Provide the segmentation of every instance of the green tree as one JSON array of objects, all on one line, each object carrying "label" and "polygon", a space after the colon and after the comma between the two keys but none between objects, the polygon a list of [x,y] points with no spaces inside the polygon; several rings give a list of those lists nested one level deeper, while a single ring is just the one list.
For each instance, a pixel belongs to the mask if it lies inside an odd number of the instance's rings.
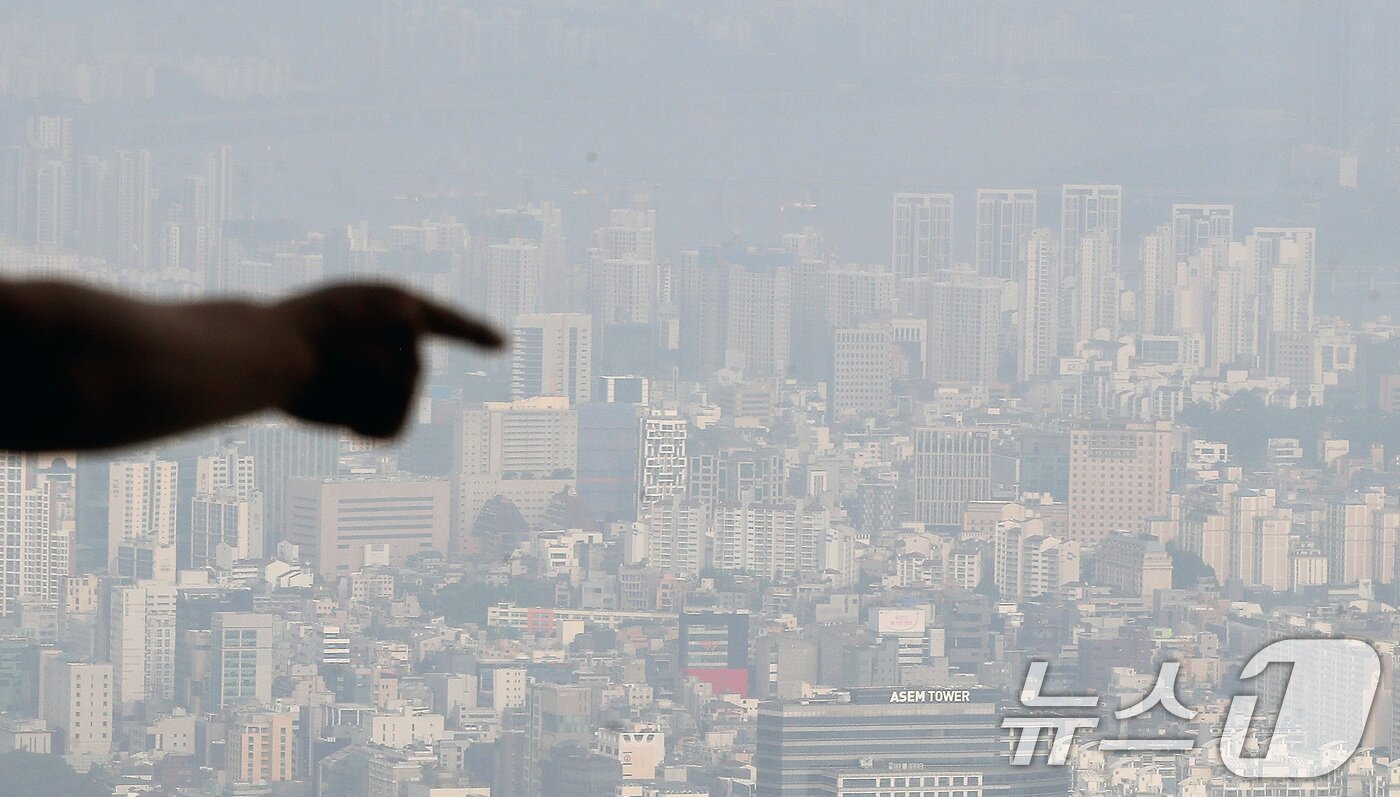
[{"label": "green tree", "polygon": [[92,776],[78,773],[69,767],[60,756],[52,755],[42,755],[25,752],[7,752],[0,755],[0,791],[7,797],[106,797],[112,793]]}]

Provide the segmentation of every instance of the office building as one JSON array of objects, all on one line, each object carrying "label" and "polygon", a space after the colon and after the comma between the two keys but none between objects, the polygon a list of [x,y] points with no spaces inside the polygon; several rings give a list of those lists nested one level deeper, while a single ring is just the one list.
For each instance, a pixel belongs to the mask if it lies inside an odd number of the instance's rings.
[{"label": "office building", "polygon": [[71,760],[103,761],[112,753],[115,734],[114,709],[116,702],[113,666],[109,664],[61,661],[54,657],[43,662],[43,718],[57,732],[51,749]]},{"label": "office building", "polygon": [[872,325],[851,329],[836,329],[833,334],[832,375],[830,389],[831,417],[864,419],[884,412],[890,405],[892,393],[892,348],[890,328],[886,325]]},{"label": "office building", "polygon": [[239,717],[229,725],[226,755],[231,759],[224,762],[231,782],[253,786],[291,781],[297,777],[297,761],[298,715],[284,711],[249,714]]},{"label": "office building", "polygon": [[1097,542],[1113,531],[1138,532],[1146,519],[1167,515],[1172,445],[1169,424],[1094,424],[1078,426],[1071,431],[1069,470],[1069,538],[1086,544]]},{"label": "office building", "polygon": [[1150,604],[1157,592],[1172,589],[1173,562],[1162,542],[1149,534],[1117,531],[1110,533],[1092,547],[1092,584],[1111,588],[1118,594],[1147,600]]},{"label": "office building", "polygon": [[641,422],[641,442],[640,461],[638,471],[640,476],[639,509],[667,499],[685,490],[688,460],[687,451],[688,423],[684,418],[671,415],[657,414],[643,418]]},{"label": "office building", "polygon": [[990,500],[992,492],[991,467],[992,457],[990,432],[984,430],[965,428],[928,427],[916,429],[914,437],[914,520],[935,526],[956,527],[961,525],[964,511],[969,502]]},{"label": "office building", "polygon": [[212,619],[207,690],[204,706],[211,710],[250,705],[259,706],[271,703],[272,691],[274,644],[274,616],[250,612],[215,612]]},{"label": "office building", "polygon": [[564,396],[574,405],[591,401],[593,385],[592,318],[588,314],[558,313],[554,314],[525,314],[517,317],[512,332],[512,400],[519,400],[542,396]]},{"label": "office building", "polygon": [[490,402],[463,410],[459,455],[458,551],[470,552],[475,523],[487,501],[498,496],[511,502],[531,526],[543,522],[545,510],[551,499],[562,491],[576,491],[579,422],[577,413],[565,396],[531,398],[513,402]]},{"label": "office building", "polygon": [[946,777],[947,793],[993,797],[1028,797],[1068,793],[1069,767],[1011,767],[1007,758],[1008,733],[1000,728],[1000,708],[1003,699],[998,691],[934,686],[850,689],[798,700],[765,702],[758,709],[756,797],[825,797],[836,777],[860,777],[852,772],[865,767],[872,783],[844,781],[849,788],[860,784],[873,793],[882,773],[877,767],[919,765],[919,779]]},{"label": "office building", "polygon": [[340,437],[333,431],[275,422],[254,424],[241,430],[242,450],[254,459],[255,485],[263,494],[264,550],[251,550],[250,554],[256,557],[271,555],[286,535],[284,527],[285,517],[284,498],[288,482],[296,478],[323,478],[336,475],[339,465]]},{"label": "office building", "polygon": [[[637,512],[641,444],[639,432],[642,422],[643,404],[620,400],[611,402],[597,402],[579,405],[577,409],[579,430],[577,486],[579,496],[585,501],[595,517],[605,521],[635,521]],[[607,393],[621,392],[619,383],[608,382]]]},{"label": "office building", "polygon": [[679,671],[682,679],[695,678],[714,687],[716,693],[735,693],[745,698],[749,693],[749,615],[746,611],[724,612],[705,610],[688,610],[681,613],[679,641],[680,662]]},{"label": "office building", "polygon": [[304,560],[311,563],[320,575],[329,578],[346,575],[372,564],[403,566],[418,554],[445,554],[449,551],[451,486],[449,481],[405,478],[348,478],[344,479],[293,479],[288,486],[286,517],[287,540],[297,546]]}]

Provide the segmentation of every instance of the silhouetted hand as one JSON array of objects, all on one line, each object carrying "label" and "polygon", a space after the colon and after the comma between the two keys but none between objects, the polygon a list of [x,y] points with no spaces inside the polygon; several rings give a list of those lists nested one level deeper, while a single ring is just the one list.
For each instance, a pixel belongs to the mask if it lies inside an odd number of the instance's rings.
[{"label": "silhouetted hand", "polygon": [[278,303],[270,308],[275,324],[287,333],[294,355],[301,365],[291,396],[281,409],[299,418],[317,423],[345,426],[360,434],[380,438],[392,437],[403,427],[414,395],[421,367],[419,343],[427,335],[445,336],[490,348],[500,348],[505,341],[491,326],[398,288],[375,285],[342,285],[322,289]]}]

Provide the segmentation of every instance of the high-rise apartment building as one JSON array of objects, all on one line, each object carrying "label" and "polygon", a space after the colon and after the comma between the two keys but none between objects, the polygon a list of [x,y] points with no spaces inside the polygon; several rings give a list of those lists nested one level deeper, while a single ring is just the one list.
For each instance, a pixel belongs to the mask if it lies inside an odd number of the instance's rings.
[{"label": "high-rise apartment building", "polygon": [[718,507],[715,511],[714,528],[714,568],[723,571],[742,571],[778,581],[794,581],[818,575],[825,568],[824,549],[831,526],[830,511],[819,507],[806,507],[795,501],[787,500]]},{"label": "high-rise apartment building", "polygon": [[559,313],[555,314],[526,314],[517,317],[512,332],[512,400],[519,400],[541,396],[564,396],[573,404],[588,403],[592,397],[592,336],[593,318],[587,314]]},{"label": "high-rise apartment building", "polygon": [[116,575],[122,546],[129,543],[144,544],[156,549],[168,549],[172,564],[176,542],[178,467],[176,462],[149,456],[115,460],[109,467],[108,514],[108,572]]},{"label": "high-rise apartment building", "polygon": [[[865,321],[888,319],[894,312],[898,282],[893,274],[884,270],[845,266],[831,269],[827,274],[827,306],[824,314],[835,327],[854,327]],[[940,270],[939,275],[945,275],[947,270]]]},{"label": "high-rise apartment building", "polygon": [[540,309],[539,303],[541,275],[540,248],[536,243],[522,239],[512,239],[506,243],[492,244],[487,249],[487,312],[490,318],[500,324],[510,325],[518,315],[538,313]]},{"label": "high-rise apartment building", "polygon": [[1022,266],[1025,242],[1036,225],[1037,196],[1035,189],[978,189],[976,197],[977,208],[976,221],[976,271],[982,275],[1004,280],[1016,279]]},{"label": "high-rise apartment building", "polygon": [[706,502],[687,497],[678,492],[650,503],[639,515],[638,522],[642,528],[643,549],[636,558],[645,560],[650,567],[690,578],[697,578],[708,563],[710,548],[710,506]]},{"label": "high-rise apartment building", "polygon": [[1400,534],[1400,508],[1387,504],[1383,492],[1370,491],[1363,494],[1334,500],[1328,503],[1321,533],[1321,548],[1328,560],[1328,581],[1335,584],[1355,584],[1366,579],[1383,585],[1396,581],[1397,538]]},{"label": "high-rise apartment building", "polygon": [[118,151],[116,163],[116,227],[114,263],[128,268],[147,269],[154,265],[153,234],[154,221],[153,212],[154,189],[152,183],[151,154],[148,149]]},{"label": "high-rise apartment building", "polygon": [[950,194],[895,193],[893,207],[892,270],[897,279],[925,276],[945,271],[952,268],[952,234],[954,199]]},{"label": "high-rise apartment building", "polygon": [[967,502],[989,500],[992,494],[991,463],[992,457],[990,432],[981,429],[940,427],[926,427],[915,430],[913,472],[914,516],[915,521],[937,526],[960,527]]},{"label": "high-rise apartment building", "polygon": [[1122,530],[1136,533],[1147,519],[1167,515],[1171,457],[1171,431],[1166,423],[1152,424],[1094,424],[1078,426],[1071,431],[1069,477],[1069,538],[1084,543],[1098,542],[1113,531]]},{"label": "high-rise apartment building", "polygon": [[746,375],[758,377],[785,377],[790,364],[791,318],[793,287],[793,270],[784,254],[765,253],[751,256],[741,263],[731,265],[728,275],[725,358],[728,363],[741,367]]},{"label": "high-rise apartment building", "polygon": [[1173,204],[1171,225],[1172,235],[1172,250],[1178,262],[1183,261],[1218,240],[1228,241],[1233,240],[1234,206],[1225,204]]},{"label": "high-rise apartment building", "polygon": [[1108,237],[1108,259],[1111,271],[1118,272],[1121,268],[1121,225],[1122,193],[1120,185],[1063,185],[1061,194],[1060,260],[1067,275],[1075,275],[1081,261],[1080,251],[1084,238],[1102,230]]},{"label": "high-rise apartment building", "polygon": [[1061,284],[1058,245],[1050,229],[1041,228],[1034,231],[1027,241],[1024,280],[1019,292],[1018,324],[1019,350],[1017,360],[1017,380],[1021,382],[1052,375],[1059,342]]},{"label": "high-rise apartment building", "polygon": [[1100,228],[1080,239],[1078,250],[1079,259],[1074,268],[1074,286],[1072,300],[1072,344],[1090,340],[1116,340],[1119,332],[1119,304],[1122,287],[1114,252],[1114,242],[1108,229]]},{"label": "high-rise apartment building", "polygon": [[1005,597],[1020,599],[1046,595],[1057,597],[1064,586],[1080,580],[1082,559],[1080,543],[1045,534],[1043,520],[1032,518],[1022,522],[1004,521],[996,529],[994,553],[994,579],[1000,594]]},{"label": "high-rise apartment building", "polygon": [[932,287],[929,317],[928,376],[932,381],[988,384],[996,381],[998,371],[999,341],[1003,288],[1003,280],[980,276],[964,270],[953,270],[946,281],[935,282]]},{"label": "high-rise apartment building", "polygon": [[76,537],[75,484],[72,470],[65,467],[45,467],[32,455],[0,452],[0,539],[4,544],[0,548],[0,617],[12,617],[25,600],[56,607],[61,603],[64,583],[69,574]]},{"label": "high-rise apartment building", "polygon": [[261,558],[265,548],[264,534],[263,493],[257,489],[255,459],[230,446],[218,453],[199,457],[196,462],[195,492],[192,502],[190,521],[190,535],[185,566],[192,568],[209,567],[218,562],[221,545],[233,561]]}]

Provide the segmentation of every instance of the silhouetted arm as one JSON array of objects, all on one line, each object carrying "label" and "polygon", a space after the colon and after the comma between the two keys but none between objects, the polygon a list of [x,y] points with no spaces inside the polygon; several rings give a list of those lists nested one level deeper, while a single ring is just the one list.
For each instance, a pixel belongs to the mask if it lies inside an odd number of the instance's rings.
[{"label": "silhouetted arm", "polygon": [[235,300],[182,303],[143,302],[65,282],[0,282],[0,340],[12,355],[5,364],[5,416],[0,418],[0,450],[90,449],[119,446],[273,408],[314,423],[342,425],[369,436],[388,437],[398,432],[405,421],[420,371],[418,343],[426,335],[442,335],[493,348],[503,344],[501,336],[487,325],[396,288],[374,285],[341,284],[270,305]]}]

